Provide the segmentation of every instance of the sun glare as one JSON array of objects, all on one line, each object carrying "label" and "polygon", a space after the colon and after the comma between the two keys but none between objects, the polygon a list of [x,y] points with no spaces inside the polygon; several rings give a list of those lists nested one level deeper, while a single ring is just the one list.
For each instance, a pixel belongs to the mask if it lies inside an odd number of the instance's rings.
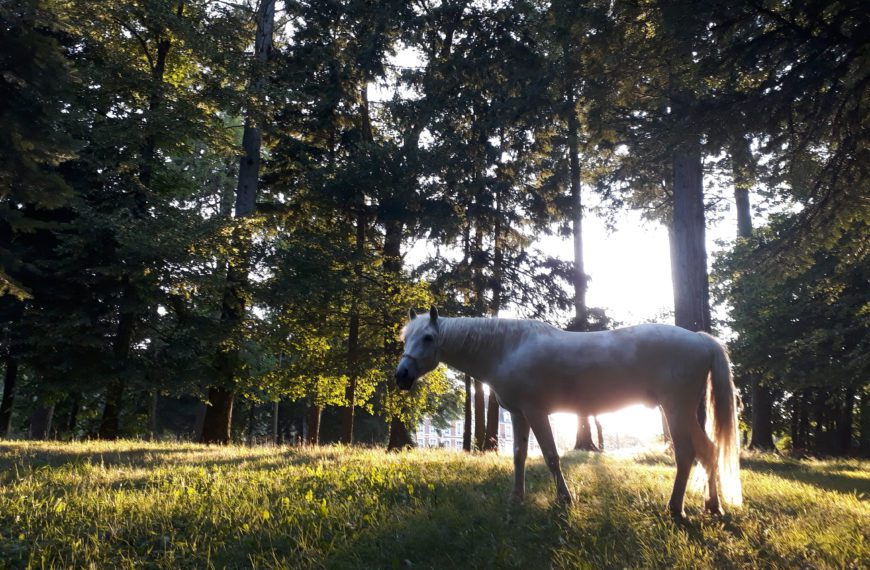
[{"label": "sun glare", "polygon": [[[601,425],[604,441],[604,449],[610,451],[653,447],[661,441],[662,432],[661,415],[658,408],[651,408],[641,405],[634,405],[619,411],[598,416],[598,420]],[[551,423],[555,432],[557,443],[561,449],[572,448],[577,428],[577,416],[573,414],[561,413],[551,415]],[[597,431],[593,425],[593,441],[597,442]]]}]

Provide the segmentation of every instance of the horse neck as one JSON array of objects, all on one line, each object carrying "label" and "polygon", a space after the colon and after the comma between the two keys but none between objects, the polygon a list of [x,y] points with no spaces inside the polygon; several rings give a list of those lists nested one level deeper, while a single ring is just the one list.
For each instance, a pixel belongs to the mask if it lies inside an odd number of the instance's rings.
[{"label": "horse neck", "polygon": [[452,367],[481,380],[491,380],[493,372],[508,348],[515,341],[498,328],[498,318],[443,318],[440,351],[442,361]]}]

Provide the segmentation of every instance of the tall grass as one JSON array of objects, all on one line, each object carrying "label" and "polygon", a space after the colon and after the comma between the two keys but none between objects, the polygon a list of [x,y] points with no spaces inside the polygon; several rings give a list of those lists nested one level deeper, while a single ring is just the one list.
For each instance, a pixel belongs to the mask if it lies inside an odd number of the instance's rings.
[{"label": "tall grass", "polygon": [[0,444],[0,567],[104,567],[207,568],[214,567],[371,568],[424,567],[608,568],[639,567],[734,568],[867,568],[870,521],[870,463],[857,461],[799,462],[773,457],[752,456],[744,458],[745,507],[718,519],[702,514],[699,497],[690,498],[687,523],[675,523],[664,510],[674,473],[669,457],[656,453],[629,459],[572,452],[562,459],[576,503],[567,509],[554,504],[552,482],[540,458],[530,459],[527,502],[517,506],[508,503],[512,469],[510,457],[421,450],[402,454],[346,448],[286,449],[157,444],[129,442],[71,444],[10,442]]}]

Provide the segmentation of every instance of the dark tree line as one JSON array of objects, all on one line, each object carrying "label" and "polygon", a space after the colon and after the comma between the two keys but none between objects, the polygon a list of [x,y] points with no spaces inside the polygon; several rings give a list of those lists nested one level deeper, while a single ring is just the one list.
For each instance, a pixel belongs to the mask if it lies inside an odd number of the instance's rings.
[{"label": "dark tree line", "polygon": [[[0,149],[0,345],[4,378],[0,434],[108,438],[176,432],[211,444],[254,438],[387,442],[392,449],[413,445],[412,429],[423,415],[466,418],[465,449],[497,450],[498,405],[492,394],[487,408],[480,378],[455,379],[440,371],[409,394],[397,392],[390,381],[407,308],[437,303],[450,315],[496,315],[508,308],[579,331],[613,326],[603,311],[586,303],[583,223],[589,193],[597,193],[616,222],[621,208],[637,208],[670,231],[675,324],[695,330],[729,329],[753,447],[768,449],[785,434],[795,448],[844,451],[868,446],[867,222],[868,25],[861,2],[520,1],[259,1],[155,0],[88,2],[80,0],[18,0],[0,5]],[[732,188],[740,235],[709,276],[705,229],[732,198],[722,188]],[[538,235],[555,232],[574,240],[572,261],[555,260],[534,248]],[[715,299],[730,308],[727,323],[711,319],[711,284]],[[589,420],[577,443],[592,446]]]}]

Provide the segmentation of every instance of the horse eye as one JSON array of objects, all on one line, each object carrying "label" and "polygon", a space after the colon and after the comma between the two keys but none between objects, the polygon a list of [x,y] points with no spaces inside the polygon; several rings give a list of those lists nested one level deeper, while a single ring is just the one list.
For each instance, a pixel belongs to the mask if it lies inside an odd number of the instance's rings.
[{"label": "horse eye", "polygon": [[423,336],[423,341],[426,342],[432,342],[433,340],[433,336],[429,334],[427,334]]}]

